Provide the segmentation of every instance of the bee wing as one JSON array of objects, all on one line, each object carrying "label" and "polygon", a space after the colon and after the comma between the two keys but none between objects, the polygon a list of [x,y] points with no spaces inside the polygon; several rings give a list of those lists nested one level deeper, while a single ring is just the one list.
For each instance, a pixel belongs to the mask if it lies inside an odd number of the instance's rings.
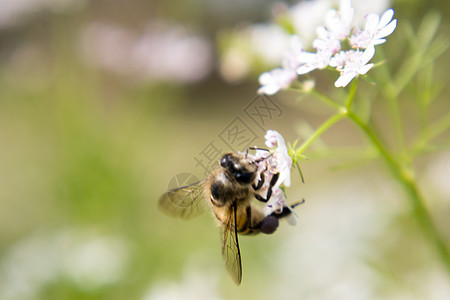
[{"label": "bee wing", "polygon": [[225,225],[223,234],[222,255],[227,269],[230,274],[237,285],[241,284],[242,276],[242,268],[241,257],[238,238],[236,219],[236,214],[237,209],[235,204],[231,206],[230,215]]},{"label": "bee wing", "polygon": [[162,195],[159,200],[158,206],[160,210],[171,216],[178,217],[184,219],[189,219],[200,215],[203,211],[204,198],[203,193],[206,181],[203,180],[187,186],[180,187],[169,191]]}]

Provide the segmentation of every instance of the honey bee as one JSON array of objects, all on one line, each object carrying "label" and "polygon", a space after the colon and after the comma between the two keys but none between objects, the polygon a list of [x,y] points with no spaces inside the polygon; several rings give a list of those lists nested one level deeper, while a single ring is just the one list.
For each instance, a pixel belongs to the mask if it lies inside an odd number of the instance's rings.
[{"label": "honey bee", "polygon": [[[253,197],[262,202],[266,202],[271,198],[272,188],[278,180],[279,173],[264,177],[257,165],[267,158],[254,159],[249,157],[248,150],[244,153],[238,152],[224,154],[220,161],[220,165],[210,174],[208,178],[190,185],[177,188],[169,191],[162,195],[158,204],[162,211],[171,216],[187,219],[200,215],[209,204],[213,214],[221,226],[223,235],[222,244],[222,256],[226,267],[236,284],[240,285],[242,278],[242,265],[239,245],[238,234],[247,235],[262,233],[271,234],[276,230],[279,224],[278,219],[289,215],[294,207],[300,203],[284,208],[283,211],[264,216],[261,210],[250,203]],[[267,191],[263,197],[258,192],[263,186],[265,180],[270,180]],[[248,148],[252,149],[269,150],[257,148]]]}]

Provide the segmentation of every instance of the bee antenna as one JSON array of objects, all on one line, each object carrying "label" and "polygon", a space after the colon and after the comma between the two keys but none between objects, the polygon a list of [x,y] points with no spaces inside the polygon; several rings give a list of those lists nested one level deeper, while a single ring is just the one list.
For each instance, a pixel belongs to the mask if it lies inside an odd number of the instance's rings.
[{"label": "bee antenna", "polygon": [[247,151],[245,152],[248,152],[248,150],[260,150],[270,152],[270,150],[264,148],[256,147],[258,146],[255,146],[247,148]]},{"label": "bee antenna", "polygon": [[[245,158],[247,158],[249,150],[259,150],[263,151],[270,152],[270,150],[264,148],[256,147],[258,146],[254,146],[252,147],[248,147],[245,152]],[[263,157],[259,159],[255,160],[255,162],[260,162],[266,159],[271,156],[272,156],[272,153],[270,153],[267,157]]]},{"label": "bee antenna", "polygon": [[305,199],[301,199],[303,200],[295,203],[290,206],[291,208],[295,208],[295,207],[300,205],[304,203],[305,203]]}]

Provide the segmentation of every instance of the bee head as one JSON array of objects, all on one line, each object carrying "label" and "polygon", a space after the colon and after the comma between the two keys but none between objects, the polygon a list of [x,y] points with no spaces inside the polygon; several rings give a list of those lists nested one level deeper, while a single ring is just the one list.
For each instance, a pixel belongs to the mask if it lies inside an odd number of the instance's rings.
[{"label": "bee head", "polygon": [[228,153],[223,156],[220,161],[220,165],[224,168],[227,169],[240,184],[250,184],[255,180],[256,174],[257,169],[255,164],[249,161],[242,155],[235,153]]}]

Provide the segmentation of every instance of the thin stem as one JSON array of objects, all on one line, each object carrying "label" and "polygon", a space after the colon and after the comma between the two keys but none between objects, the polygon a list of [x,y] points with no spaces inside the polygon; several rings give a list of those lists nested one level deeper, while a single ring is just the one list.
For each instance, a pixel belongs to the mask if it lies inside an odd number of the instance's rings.
[{"label": "thin stem", "polygon": [[[424,196],[420,193],[415,180],[414,172],[410,164],[399,164],[391,153],[369,126],[365,123],[355,114],[349,109],[352,103],[355,95],[356,85],[352,85],[351,91],[346,103],[346,108],[335,102],[327,96],[315,90],[311,92],[318,97],[323,102],[337,110],[336,114],[330,118],[318,128],[316,132],[297,150],[297,153],[302,153],[325,131],[338,121],[346,117],[355,123],[366,135],[370,141],[378,151],[387,164],[392,173],[406,191],[412,207],[414,216],[418,219],[419,224],[424,233],[430,240],[433,244],[445,266],[448,273],[450,273],[450,254],[444,241],[434,225],[431,217],[424,203]],[[396,133],[396,135],[400,140],[401,152],[407,151],[403,133],[404,131],[397,99],[398,94],[393,87],[388,85],[386,95],[390,104]],[[439,133],[447,128],[449,119],[444,118],[435,128],[435,132]],[[405,159],[406,157],[400,157]]]},{"label": "thin stem", "polygon": [[354,114],[350,112],[347,115],[349,119],[353,121],[366,135],[379,152],[388,165],[393,174],[402,185],[408,194],[413,208],[413,213],[418,220],[421,228],[434,245],[443,261],[448,272],[450,273],[450,254],[445,243],[433,223],[430,215],[424,204],[424,200],[423,196],[420,192],[414,179],[414,173],[410,167],[400,165],[395,161],[393,157],[382,143],[367,125]]},{"label": "thin stem", "polygon": [[345,105],[347,109],[350,109],[352,104],[355,97],[356,91],[358,84],[358,80],[354,80],[351,87],[348,98]]},{"label": "thin stem", "polygon": [[[399,86],[398,79],[398,75],[395,81],[391,76],[391,72],[388,68],[388,64],[381,64],[381,70],[383,73],[385,87],[382,91],[382,94],[384,94],[388,102],[391,119],[395,136],[395,140],[398,144],[401,154],[406,150],[406,142],[404,136],[405,131],[403,126],[402,119],[398,102],[398,96],[402,90],[403,90],[404,86]],[[415,74],[415,70],[409,70],[411,71],[406,73],[406,76],[411,76],[410,73]],[[381,49],[380,51],[383,57],[385,57],[385,52]],[[406,63],[406,67],[410,67],[407,65]],[[404,62],[403,67],[405,66]]]},{"label": "thin stem", "polygon": [[430,143],[431,140],[443,133],[450,128],[450,114],[447,114],[439,120],[429,125],[424,129],[418,137],[416,137],[412,144],[413,145],[411,149],[412,155],[415,156],[428,152],[431,149],[436,149],[436,147]]},{"label": "thin stem", "polygon": [[328,129],[336,123],[342,119],[345,118],[345,112],[338,112],[328,119],[315,131],[313,135],[308,138],[296,151],[296,154],[300,154],[304,152],[312,143]]},{"label": "thin stem", "polygon": [[320,100],[332,108],[333,108],[339,111],[340,109],[341,111],[342,107],[341,105],[337,103],[326,95],[322,93],[315,89],[312,89],[311,92],[314,95]]},{"label": "thin stem", "polygon": [[428,131],[428,135],[427,133],[428,140],[430,140],[438,136],[450,128],[450,114],[448,114],[438,121],[430,125]]}]

